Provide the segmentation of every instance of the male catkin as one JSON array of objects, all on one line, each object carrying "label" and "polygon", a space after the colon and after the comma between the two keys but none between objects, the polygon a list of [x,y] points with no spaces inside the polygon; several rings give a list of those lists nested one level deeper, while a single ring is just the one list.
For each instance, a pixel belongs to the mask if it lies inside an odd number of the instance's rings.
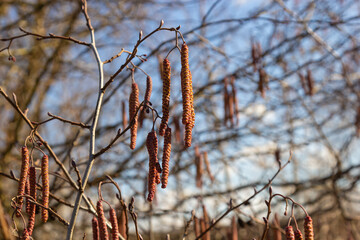
[{"label": "male catkin", "polygon": [[136,117],[136,113],[139,106],[139,89],[137,84],[136,83],[132,83],[132,89],[129,100],[129,118],[131,122],[132,120],[131,133],[131,138],[130,147],[132,150],[135,149],[136,144],[137,132],[138,121]]},{"label": "male catkin", "polygon": [[169,118],[169,111],[170,95],[171,75],[171,69],[170,62],[168,59],[164,59],[163,64],[163,78],[162,76],[163,81],[162,110],[163,114],[159,130],[159,134],[160,136],[164,136],[167,125]]},{"label": "male catkin", "polygon": [[[41,166],[42,186],[42,204],[46,207],[48,208],[49,206],[49,197],[50,193],[49,186],[49,176],[48,167],[49,169],[48,156],[46,155],[44,155],[42,159]],[[42,218],[43,223],[47,222],[48,218],[48,210],[43,208],[42,208],[41,212]]]},{"label": "male catkin", "polygon": [[163,149],[162,168],[162,177],[161,175],[162,188],[166,188],[168,180],[169,170],[169,164],[171,152],[171,128],[167,127],[166,132],[165,130],[164,145]]}]

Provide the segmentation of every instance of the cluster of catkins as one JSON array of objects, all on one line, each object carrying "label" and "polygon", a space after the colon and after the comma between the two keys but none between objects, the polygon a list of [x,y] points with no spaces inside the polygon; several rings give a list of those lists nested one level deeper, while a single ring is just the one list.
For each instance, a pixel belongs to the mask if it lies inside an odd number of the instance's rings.
[{"label": "cluster of catkins", "polygon": [[[194,217],[194,232],[196,237],[199,237],[202,233],[206,231],[206,230],[210,225],[211,222],[205,206],[205,205],[202,206],[203,212],[203,216],[202,218]],[[202,239],[205,240],[210,240],[210,231],[209,231],[203,235]]]},{"label": "cluster of catkins", "polygon": [[305,235],[304,237],[299,229],[297,229],[294,231],[292,226],[289,226],[285,228],[286,235],[286,239],[289,240],[304,240],[302,239],[309,240],[314,240],[313,225],[312,220],[310,216],[306,216],[304,220],[304,231]]},{"label": "cluster of catkins", "polygon": [[[17,203],[16,210],[16,216],[21,216],[21,212],[24,199],[23,196],[26,195],[30,196],[34,200],[36,201],[36,170],[34,166],[30,166],[30,162],[29,151],[25,145],[22,149],[22,158],[21,173],[19,181],[18,192],[16,203]],[[42,203],[41,214],[42,222],[47,222],[48,218],[48,212],[47,208],[49,207],[49,183],[48,160],[48,156],[44,155],[41,162],[42,194]],[[36,205],[27,199],[26,200],[26,212],[29,216],[28,220],[28,224],[23,232],[22,239],[25,240],[29,239],[32,234],[34,227],[35,223]]]},{"label": "cluster of catkins", "polygon": [[313,96],[315,92],[314,87],[314,81],[311,70],[308,69],[305,77],[302,73],[298,73],[302,87],[306,95]]},{"label": "cluster of catkins", "polygon": [[[93,239],[94,240],[109,240],[109,235],[106,223],[106,218],[104,213],[103,204],[102,205],[103,201],[101,198],[97,203],[96,209],[98,217],[93,217],[92,221]],[[118,224],[118,220],[116,214],[116,210],[111,207],[110,208],[109,214],[111,226],[111,239],[114,240],[118,240],[120,234],[124,239],[126,234],[123,225],[125,226],[126,224],[126,219],[122,217],[121,219],[120,217],[120,224]],[[121,226],[120,232],[119,230],[119,226]]]},{"label": "cluster of catkins", "polygon": [[196,186],[200,188],[202,187],[203,180],[202,178],[204,170],[203,163],[204,161],[205,163],[205,169],[211,181],[213,182],[215,179],[212,173],[211,174],[210,163],[208,159],[208,153],[205,151],[200,153],[199,146],[196,145],[195,148],[195,156],[196,174]]},{"label": "cluster of catkins", "polygon": [[[156,133],[154,129],[147,135],[146,145],[149,155],[148,194],[148,201],[152,201],[155,195],[156,189],[156,185],[162,183],[162,188],[166,188],[169,174],[169,163],[171,151],[171,129],[168,125],[169,119],[170,91],[171,79],[171,69],[170,62],[166,57],[162,63],[162,78],[163,82],[162,109],[163,116],[162,116],[158,134],[164,137],[164,142],[162,164],[161,167],[157,157],[158,151],[158,142]],[[184,141],[185,147],[190,147],[192,139],[192,130],[195,124],[195,117],[193,93],[192,82],[192,76],[189,67],[188,54],[188,47],[185,42],[181,48],[181,83],[183,110],[182,123],[185,127]],[[138,86],[134,81],[132,84],[132,88],[129,100],[129,116],[131,123],[131,135],[130,148],[134,149],[136,145],[137,130],[139,119],[143,119],[143,115],[150,101],[152,86],[152,82],[150,77],[148,77],[144,102],[144,106],[140,108],[139,99],[139,90]],[[140,115],[138,119],[136,116],[138,111],[140,111]],[[176,130],[176,136],[180,135]]]},{"label": "cluster of catkins", "polygon": [[265,91],[268,90],[268,80],[269,82],[268,76],[265,70],[262,65],[262,49],[260,43],[252,43],[251,52],[252,59],[252,63],[254,71],[255,72],[257,71],[259,75],[258,90],[261,94],[262,97],[265,98]]},{"label": "cluster of catkins", "polygon": [[229,92],[228,87],[229,87],[228,78],[224,78],[224,106],[225,114],[224,123],[226,127],[229,121],[232,128],[236,123],[237,125],[239,120],[238,117],[239,113],[237,95],[235,85],[235,77],[231,75],[231,79],[230,84],[231,89]]}]

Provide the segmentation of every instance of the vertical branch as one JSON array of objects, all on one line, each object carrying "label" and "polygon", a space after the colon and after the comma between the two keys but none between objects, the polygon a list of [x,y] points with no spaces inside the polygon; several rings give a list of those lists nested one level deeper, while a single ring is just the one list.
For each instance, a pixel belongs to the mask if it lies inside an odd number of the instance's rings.
[{"label": "vertical branch", "polygon": [[102,62],[97,49],[95,41],[95,36],[93,27],[92,27],[90,18],[87,12],[87,4],[86,0],[82,0],[82,10],[86,20],[89,31],[91,35],[91,42],[90,46],[95,56],[97,62],[99,74],[99,86],[98,97],[94,115],[90,130],[90,142],[89,157],[85,171],[82,180],[82,186],[79,188],[73,210],[69,226],[68,227],[67,235],[66,239],[69,240],[73,239],[73,234],[75,226],[76,219],[78,214],[84,190],[87,184],[90,173],[94,162],[95,148],[95,143],[96,137],[95,135],[101,108],[103,98],[105,91],[102,90],[104,84],[103,67],[103,62]]}]

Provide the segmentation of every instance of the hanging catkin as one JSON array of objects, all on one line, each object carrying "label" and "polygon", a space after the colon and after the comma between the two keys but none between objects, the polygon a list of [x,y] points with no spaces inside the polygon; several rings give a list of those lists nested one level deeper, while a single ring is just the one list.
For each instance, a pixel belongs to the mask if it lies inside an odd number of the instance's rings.
[{"label": "hanging catkin", "polygon": [[195,156],[196,174],[196,186],[200,188],[202,187],[202,183],[203,165],[202,158],[200,153],[199,148],[198,146],[195,146]]},{"label": "hanging catkin", "polygon": [[158,146],[157,137],[155,131],[150,131],[147,137],[146,144],[149,156],[149,166],[148,187],[148,196],[147,200],[151,202],[153,199],[155,195],[156,187],[156,179],[158,172],[156,168],[156,163],[158,162],[157,158]]},{"label": "hanging catkin", "polygon": [[105,217],[103,208],[101,200],[100,199],[97,203],[97,210],[99,226],[100,238],[100,240],[108,240],[109,238],[109,237],[106,224],[106,219]]},{"label": "hanging catkin", "polygon": [[128,124],[126,110],[126,102],[124,101],[122,101],[122,117],[123,129],[124,129],[126,128]]},{"label": "hanging catkin", "polygon": [[110,210],[110,222],[112,227],[111,231],[112,235],[112,240],[117,240],[119,239],[118,234],[119,236],[118,224],[117,219],[116,212],[112,207]]},{"label": "hanging catkin", "polygon": [[[36,171],[35,167],[30,167],[29,172],[30,190],[30,195],[36,202]],[[31,236],[34,228],[35,222],[36,205],[34,203],[30,203],[30,211],[28,223],[27,230],[30,236]]]},{"label": "hanging catkin", "polygon": [[138,120],[139,124],[138,124],[140,128],[142,127],[144,119],[146,118],[146,112],[149,113],[149,108],[146,106],[151,106],[150,97],[151,99],[152,89],[152,78],[149,76],[147,76],[146,83],[146,89],[144,97],[144,102],[145,106],[141,107],[141,108]]},{"label": "hanging catkin", "polygon": [[311,70],[309,68],[307,71],[306,81],[307,79],[308,91],[308,95],[313,96],[314,92],[314,81]]},{"label": "hanging catkin", "polygon": [[237,93],[235,83],[235,76],[232,76],[231,79],[232,95],[233,105],[234,111],[236,122],[237,126],[239,122],[239,111],[238,104]]},{"label": "hanging catkin", "polygon": [[137,132],[137,128],[138,122],[136,116],[135,118],[136,114],[139,104],[139,90],[138,86],[135,82],[133,83],[132,84],[132,89],[129,100],[129,118],[132,124],[131,129],[131,138],[130,147],[132,150],[135,149],[136,144]]},{"label": "hanging catkin", "polygon": [[301,231],[298,229],[296,229],[294,233],[295,235],[295,240],[303,240],[303,237]]},{"label": "hanging catkin", "polygon": [[232,217],[231,228],[232,228],[231,231],[232,235],[231,233],[231,240],[238,240],[238,231],[236,217],[234,216]]},{"label": "hanging catkin", "polygon": [[211,172],[210,163],[208,158],[208,154],[206,151],[202,153],[205,164],[207,173],[211,181],[214,182],[215,179]]},{"label": "hanging catkin", "polygon": [[119,209],[120,214],[118,214],[118,224],[119,232],[123,238],[127,239],[126,228],[127,230],[127,220],[126,207],[120,206]]},{"label": "hanging catkin", "polygon": [[169,164],[171,152],[171,128],[167,127],[166,132],[165,130],[164,145],[163,149],[162,168],[162,176],[161,180],[162,184],[162,188],[166,188],[168,180],[169,170]]},{"label": "hanging catkin", "polygon": [[169,118],[169,111],[170,95],[171,75],[171,69],[170,62],[168,59],[164,59],[163,64],[163,74],[162,78],[163,82],[162,109],[163,114],[159,130],[159,134],[160,136],[164,136],[167,125]]},{"label": "hanging catkin", "polygon": [[99,226],[98,219],[95,217],[93,217],[92,222],[93,239],[94,240],[100,240],[99,233]]},{"label": "hanging catkin", "polygon": [[223,86],[224,92],[223,96],[224,108],[224,125],[226,126],[229,119],[230,114],[229,113],[229,100],[228,83],[227,84],[228,80],[227,78],[226,78],[224,78],[224,88]]},{"label": "hanging catkin", "polygon": [[[48,156],[46,155],[44,155],[42,159],[41,166],[42,186],[42,204],[46,207],[48,208],[49,206],[49,193],[50,195],[49,186],[49,176],[48,167],[49,169]],[[42,208],[41,213],[42,211],[42,222],[47,222],[48,218],[48,210],[43,208]]]},{"label": "hanging catkin", "polygon": [[188,58],[188,56],[189,58],[188,47],[185,42],[182,46],[181,51],[181,67],[182,65],[181,72],[181,85],[182,89],[183,107],[183,115],[182,122],[184,125],[189,123],[190,122],[191,114],[191,98],[190,93],[191,95],[192,84],[190,74]]},{"label": "hanging catkin", "polygon": [[304,222],[304,228],[305,236],[305,240],[314,240],[313,225],[312,220],[310,216],[306,216]]},{"label": "hanging catkin", "polygon": [[286,240],[295,240],[294,232],[292,226],[289,226],[285,228],[286,236]]},{"label": "hanging catkin", "polygon": [[267,88],[268,77],[267,74],[263,68],[260,68],[259,70],[259,74],[258,91],[260,92],[262,97],[265,98],[265,91]]},{"label": "hanging catkin", "polygon": [[[18,196],[23,195],[24,195],[27,178],[29,170],[29,152],[27,147],[25,146],[23,147],[22,148],[22,161],[20,177],[18,189]],[[20,214],[23,202],[23,197],[19,197],[18,199],[17,197],[18,211],[20,211],[15,214],[18,216],[20,216]]]},{"label": "hanging catkin", "polygon": [[[30,195],[30,182],[29,177],[28,175],[25,187],[25,193],[26,195]],[[28,198],[26,198],[26,212],[29,216],[31,213],[30,200],[29,202]],[[29,173],[28,174],[29,176]]]}]

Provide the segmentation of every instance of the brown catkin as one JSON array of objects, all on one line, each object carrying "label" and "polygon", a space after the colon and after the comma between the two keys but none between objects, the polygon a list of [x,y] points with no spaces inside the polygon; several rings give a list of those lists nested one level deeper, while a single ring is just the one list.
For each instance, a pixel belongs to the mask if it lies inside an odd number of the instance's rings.
[{"label": "brown catkin", "polygon": [[119,210],[120,214],[118,216],[118,224],[119,232],[123,238],[127,239],[126,228],[127,230],[127,221],[126,208],[125,208],[121,206]]},{"label": "brown catkin", "polygon": [[123,129],[127,129],[126,128],[128,124],[126,110],[126,102],[124,101],[122,101],[122,115]]},{"label": "brown catkin", "polygon": [[146,85],[146,89],[144,97],[144,102],[147,104],[151,103],[150,102],[150,100],[152,92],[152,78],[149,76],[147,76]]},{"label": "brown catkin", "polygon": [[181,140],[181,133],[180,120],[178,116],[175,116],[173,119],[173,121],[175,129],[175,139],[179,144]]},{"label": "brown catkin", "polygon": [[239,122],[239,109],[238,104],[237,93],[235,83],[235,77],[233,76],[232,75],[231,80],[232,94],[233,106],[235,115],[236,123],[237,125]]},{"label": "brown catkin", "polygon": [[118,224],[117,219],[116,212],[112,207],[110,210],[110,221],[112,228],[111,232],[112,234],[112,240],[118,240],[119,238],[118,233],[119,235]]},{"label": "brown catkin", "polygon": [[99,224],[100,240],[108,240],[109,238],[109,237],[107,229],[106,220],[104,213],[104,212],[101,200],[100,199],[97,203],[97,208],[98,220]]},{"label": "brown catkin", "polygon": [[185,147],[189,147],[191,146],[192,138],[192,125],[190,124],[186,124],[185,127],[185,135],[184,137]]},{"label": "brown catkin", "polygon": [[308,94],[307,84],[305,76],[301,73],[298,73],[299,78],[301,83],[301,85],[305,94]]},{"label": "brown catkin", "polygon": [[200,188],[202,187],[202,181],[203,167],[203,163],[202,158],[200,154],[198,146],[196,146],[195,149],[195,156],[196,174],[196,186]]},{"label": "brown catkin", "polygon": [[[205,226],[205,230],[209,227],[210,219],[207,212],[205,205],[202,205],[203,211],[204,222]],[[209,231],[204,235],[205,239],[204,237],[205,240],[210,240],[210,231]]]},{"label": "brown catkin", "polygon": [[129,100],[129,118],[131,122],[132,120],[131,133],[131,138],[130,147],[132,150],[135,149],[136,144],[137,132],[138,121],[136,117],[136,113],[139,106],[139,89],[137,84],[136,83],[132,83],[132,89]]},{"label": "brown catkin", "polygon": [[200,225],[200,220],[196,217],[194,217],[194,228],[195,236],[197,237],[201,234]]},{"label": "brown catkin", "polygon": [[205,152],[203,152],[203,157],[205,164],[207,173],[211,181],[213,182],[215,179],[211,172],[210,163],[208,159],[208,154],[205,150]]},{"label": "brown catkin", "polygon": [[[27,179],[25,187],[25,193],[26,195],[30,195],[30,181],[28,176]],[[31,213],[30,200],[29,202],[28,198],[26,198],[26,212],[29,216]],[[28,174],[29,176],[29,173]]]},{"label": "brown catkin", "polygon": [[93,239],[94,240],[98,240],[100,239],[99,232],[99,226],[98,219],[95,217],[93,217],[92,222]]},{"label": "brown catkin", "polygon": [[286,236],[286,240],[295,240],[294,232],[292,226],[289,226],[285,228]]},{"label": "brown catkin", "polygon": [[313,225],[312,220],[310,216],[306,216],[308,217],[305,217],[304,222],[304,228],[305,236],[305,240],[314,240]]},{"label": "brown catkin", "polygon": [[[49,206],[49,197],[50,193],[49,186],[49,172],[48,167],[49,169],[48,156],[46,155],[44,155],[42,159],[41,166],[42,187],[42,205],[48,208]],[[42,221],[43,223],[47,222],[48,218],[48,210],[43,208],[41,209]]]},{"label": "brown catkin", "polygon": [[[27,147],[25,146],[23,147],[22,148],[22,161],[20,177],[18,189],[18,196],[23,195],[24,195],[27,178],[29,169],[29,152]],[[16,214],[19,218],[21,210],[23,202],[23,197],[19,197],[18,199],[17,197],[18,211]]]},{"label": "brown catkin", "polygon": [[156,165],[158,161],[157,159],[158,147],[157,137],[155,131],[150,131],[147,137],[146,144],[149,156],[149,164],[148,193],[148,197],[147,199],[150,203],[153,199],[155,195],[157,175],[159,174],[156,168]]},{"label": "brown catkin", "polygon": [[308,91],[308,95],[312,96],[314,93],[314,81],[311,70],[308,69],[307,72],[306,81],[307,79]]},{"label": "brown catkin", "polygon": [[268,77],[267,74],[263,68],[260,68],[259,71],[259,77],[258,90],[261,94],[262,97],[265,98],[265,91],[267,88]]},{"label": "brown catkin", "polygon": [[280,240],[282,239],[282,235],[280,229],[280,222],[278,216],[278,215],[276,212],[273,222],[274,227],[273,230],[273,239],[276,240]]},{"label": "brown catkin", "polygon": [[358,105],[357,110],[355,121],[356,135],[358,137],[360,137],[360,105],[359,107]]},{"label": "brown catkin", "polygon": [[253,42],[252,41],[251,47],[251,51],[252,63],[254,72],[258,71],[257,70],[258,55],[257,53],[256,44]]},{"label": "brown catkin", "polygon": [[163,82],[162,109],[163,114],[159,130],[159,134],[160,136],[164,136],[167,125],[169,118],[169,111],[170,95],[171,75],[171,69],[170,62],[168,59],[164,59],[163,64],[163,74],[162,78]]},{"label": "brown catkin", "polygon": [[229,113],[229,100],[228,83],[227,84],[228,79],[226,78],[224,78],[224,92],[223,96],[224,106],[224,125],[226,126],[229,119],[230,114]]},{"label": "brown catkin", "polygon": [[[35,167],[30,167],[29,172],[30,190],[30,195],[35,201],[36,199],[36,171]],[[34,228],[35,222],[36,205],[33,203],[31,203],[30,206],[30,213],[28,223],[27,230],[30,236],[31,236]]]},{"label": "brown catkin", "polygon": [[169,164],[171,152],[171,128],[167,127],[166,132],[165,130],[164,145],[163,149],[162,168],[162,177],[161,175],[162,188],[166,188],[168,182],[169,168]]},{"label": "brown catkin", "polygon": [[185,125],[189,123],[190,122],[191,114],[191,99],[192,83],[190,78],[190,74],[188,58],[189,57],[188,48],[185,42],[182,46],[181,51],[181,67],[182,65],[181,72],[181,87],[182,91],[183,107],[183,114],[182,123]]},{"label": "brown catkin", "polygon": [[295,240],[303,240],[303,237],[301,231],[298,229],[296,229],[294,233],[295,235]]},{"label": "brown catkin", "polygon": [[140,113],[138,119],[139,127],[141,128],[143,124],[143,122],[146,117],[146,116],[145,112],[149,112],[149,110],[146,106],[151,106],[150,97],[151,99],[152,89],[152,78],[149,76],[147,76],[146,85],[146,89],[144,97],[144,102],[145,106],[142,107],[141,108]]},{"label": "brown catkin", "polygon": [[21,237],[21,240],[30,240],[30,236],[28,230],[26,229],[24,229]]},{"label": "brown catkin", "polygon": [[238,240],[238,233],[237,224],[236,217],[234,216],[232,217],[231,228],[231,240]]},{"label": "brown catkin", "polygon": [[[206,228],[205,220],[204,219],[200,219],[200,225],[201,233],[205,232]],[[206,235],[207,234],[204,234],[201,239],[203,240],[207,240]]]}]

